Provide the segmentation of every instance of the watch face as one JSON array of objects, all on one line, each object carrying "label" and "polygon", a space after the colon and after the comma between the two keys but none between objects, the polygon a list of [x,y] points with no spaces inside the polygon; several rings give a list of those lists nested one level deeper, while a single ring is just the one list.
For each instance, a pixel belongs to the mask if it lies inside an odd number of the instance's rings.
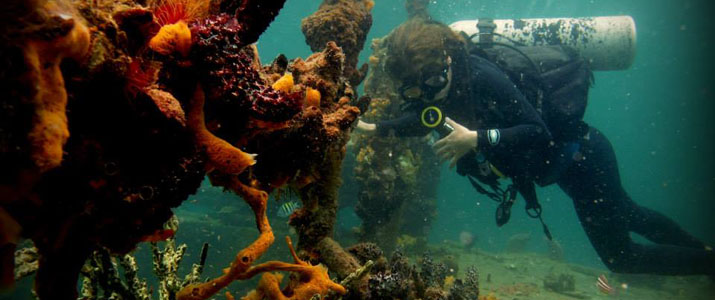
[{"label": "watch face", "polygon": [[429,110],[426,115],[426,122],[429,124],[434,124],[438,122],[439,122],[439,116],[436,110]]},{"label": "watch face", "polygon": [[425,108],[424,108],[421,114],[421,121],[424,126],[431,128],[435,128],[441,124],[443,120],[443,116],[441,111],[438,107],[434,106],[430,106]]},{"label": "watch face", "polygon": [[487,138],[489,143],[493,146],[497,145],[500,141],[500,131],[497,129],[491,129],[487,131]]}]

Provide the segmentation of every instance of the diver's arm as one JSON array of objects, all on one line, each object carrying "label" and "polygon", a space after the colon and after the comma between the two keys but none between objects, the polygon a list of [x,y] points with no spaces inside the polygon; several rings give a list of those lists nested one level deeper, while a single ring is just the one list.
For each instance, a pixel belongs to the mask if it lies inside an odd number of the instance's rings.
[{"label": "diver's arm", "polygon": [[477,128],[477,149],[484,152],[525,149],[531,148],[551,140],[551,136],[544,122],[539,114],[504,72],[495,65],[482,59],[478,64],[476,75],[477,88],[478,92],[488,96],[503,119],[501,123],[505,125],[501,128]]},{"label": "diver's arm", "polygon": [[398,118],[390,120],[380,121],[375,124],[375,133],[379,136],[387,136],[392,133],[396,136],[401,137],[408,137],[423,136],[427,134],[430,129],[421,125],[418,112],[410,111]]}]

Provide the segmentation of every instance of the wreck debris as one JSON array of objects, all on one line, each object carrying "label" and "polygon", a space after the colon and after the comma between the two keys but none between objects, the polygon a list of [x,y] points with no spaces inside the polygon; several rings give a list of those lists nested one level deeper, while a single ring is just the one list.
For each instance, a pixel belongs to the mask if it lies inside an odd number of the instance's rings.
[{"label": "wreck debris", "polygon": [[370,12],[374,5],[374,0],[324,0],[316,12],[302,20],[301,28],[306,38],[306,42],[314,52],[320,51],[326,43],[333,41],[340,47],[347,57],[343,74],[352,86],[357,87],[363,80],[367,72],[367,65],[357,68],[359,54],[362,50],[367,35],[372,25],[372,16]]}]

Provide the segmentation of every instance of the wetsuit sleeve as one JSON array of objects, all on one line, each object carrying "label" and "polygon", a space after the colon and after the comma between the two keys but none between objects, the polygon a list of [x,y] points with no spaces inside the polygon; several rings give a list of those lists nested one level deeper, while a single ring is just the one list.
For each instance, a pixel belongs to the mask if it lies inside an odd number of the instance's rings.
[{"label": "wetsuit sleeve", "polygon": [[417,112],[411,111],[399,118],[390,120],[381,121],[376,123],[376,132],[378,136],[386,136],[393,132],[395,136],[402,137],[425,136],[429,131],[427,127],[422,126]]},{"label": "wetsuit sleeve", "polygon": [[479,151],[486,153],[519,151],[519,149],[527,149],[542,145],[550,140],[551,136],[544,122],[537,112],[506,74],[495,65],[483,59],[479,59],[474,75],[477,97],[485,97],[485,103],[493,108],[492,110],[499,114],[498,128],[477,128],[478,136],[477,147]]}]

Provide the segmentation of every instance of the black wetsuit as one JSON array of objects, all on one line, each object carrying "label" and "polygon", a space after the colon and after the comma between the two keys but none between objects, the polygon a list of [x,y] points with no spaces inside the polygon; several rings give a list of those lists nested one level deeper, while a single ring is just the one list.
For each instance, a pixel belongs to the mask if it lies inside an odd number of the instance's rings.
[{"label": "black wetsuit", "polygon": [[[572,199],[580,221],[592,244],[606,266],[614,272],[631,273],[678,274],[715,274],[715,253],[705,250],[704,244],[684,231],[674,222],[662,214],[641,206],[632,201],[623,188],[621,183],[614,151],[605,136],[594,128],[585,126],[582,134],[570,141],[553,141],[540,115],[525,98],[504,72],[491,62],[474,55],[469,58],[470,69],[471,103],[453,102],[452,92],[442,108],[452,119],[470,129],[477,128],[478,136],[478,151],[506,176],[538,181],[554,170],[559,170],[554,179],[565,193]],[[378,135],[394,134],[398,136],[413,136],[425,134],[430,130],[420,125],[419,110],[405,113],[402,118],[377,123]],[[554,148],[567,142],[578,145],[578,150],[568,155],[570,159],[560,160],[554,157],[556,153],[563,153]],[[634,243],[629,232],[636,232],[657,244],[647,245]],[[458,162],[458,169],[472,168],[469,164],[471,157],[465,156]],[[499,141],[488,139],[489,129],[497,129],[500,133]],[[466,112],[475,114],[470,118],[464,118]]]}]

